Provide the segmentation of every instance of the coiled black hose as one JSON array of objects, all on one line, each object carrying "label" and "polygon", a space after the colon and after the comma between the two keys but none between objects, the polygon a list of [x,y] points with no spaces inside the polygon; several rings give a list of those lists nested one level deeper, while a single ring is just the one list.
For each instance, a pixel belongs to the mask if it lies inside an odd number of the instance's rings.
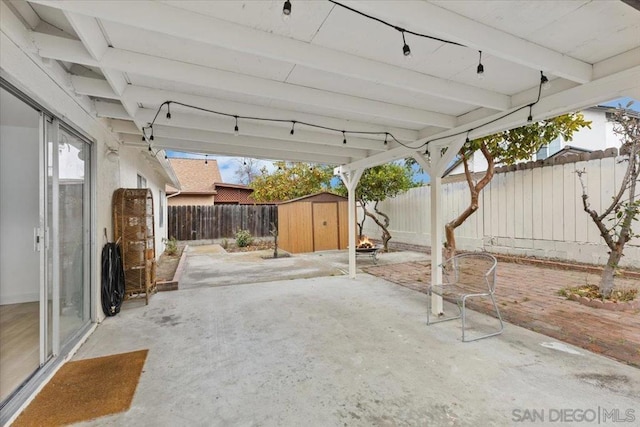
[{"label": "coiled black hose", "polygon": [[125,284],[125,278],[120,247],[115,243],[107,243],[103,248],[102,253],[101,300],[103,311],[106,316],[113,316],[119,313],[124,298]]}]

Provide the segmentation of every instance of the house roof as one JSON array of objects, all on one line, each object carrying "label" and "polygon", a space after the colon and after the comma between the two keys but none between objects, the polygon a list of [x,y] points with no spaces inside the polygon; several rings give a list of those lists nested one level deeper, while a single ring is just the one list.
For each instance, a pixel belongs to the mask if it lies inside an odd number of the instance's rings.
[{"label": "house roof", "polygon": [[[171,158],[169,161],[180,183],[183,194],[216,194],[215,187],[216,183],[220,183],[222,179],[216,159],[210,159],[206,162],[200,159],[185,159]],[[170,194],[178,191],[173,188],[167,188],[167,193]]]},{"label": "house roof", "polygon": [[560,157],[564,157],[576,154],[589,153],[593,152],[593,150],[586,149],[569,145],[567,145],[560,150],[546,158],[547,160]]}]

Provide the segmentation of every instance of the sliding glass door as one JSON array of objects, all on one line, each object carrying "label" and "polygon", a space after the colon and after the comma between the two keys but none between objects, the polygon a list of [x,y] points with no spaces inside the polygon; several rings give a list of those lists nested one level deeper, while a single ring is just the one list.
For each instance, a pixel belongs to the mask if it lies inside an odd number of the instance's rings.
[{"label": "sliding glass door", "polygon": [[42,245],[41,194],[41,166],[43,157],[41,139],[42,114],[0,87],[0,283],[0,401],[4,400],[37,370],[41,362],[41,298],[43,283],[43,272],[41,266]]},{"label": "sliding glass door", "polygon": [[0,408],[7,404],[21,389],[34,386],[38,372],[70,348],[90,322],[91,234],[91,145],[89,141],[12,88],[0,87]]}]

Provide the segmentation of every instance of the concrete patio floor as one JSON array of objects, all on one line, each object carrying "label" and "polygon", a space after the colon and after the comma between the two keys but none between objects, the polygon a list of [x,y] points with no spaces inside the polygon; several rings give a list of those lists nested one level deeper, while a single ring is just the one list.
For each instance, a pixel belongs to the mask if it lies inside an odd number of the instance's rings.
[{"label": "concrete patio floor", "polygon": [[[474,426],[558,423],[560,415],[567,421],[617,414],[619,419],[640,421],[640,370],[509,324],[503,335],[471,343],[461,343],[459,324],[452,322],[426,327],[426,295],[364,273],[353,280],[345,276],[320,277],[274,281],[240,286],[181,286],[190,276],[184,274],[179,291],[155,294],[147,307],[137,301],[128,301],[119,315],[104,321],[75,355],[75,360],[148,348],[149,354],[130,411],[79,425],[299,426],[390,425]],[[494,325],[490,317],[475,313],[471,317],[479,329]]]}]

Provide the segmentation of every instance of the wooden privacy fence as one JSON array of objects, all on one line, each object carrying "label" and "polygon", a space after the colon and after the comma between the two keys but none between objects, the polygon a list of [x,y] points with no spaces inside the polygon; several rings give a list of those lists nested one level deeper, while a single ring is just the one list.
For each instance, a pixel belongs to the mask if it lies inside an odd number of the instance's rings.
[{"label": "wooden privacy fence", "polygon": [[233,238],[238,230],[247,230],[255,237],[263,237],[270,236],[271,223],[277,224],[277,205],[221,205],[210,206],[168,206],[168,237],[174,237],[178,240],[197,240],[227,238]]}]

